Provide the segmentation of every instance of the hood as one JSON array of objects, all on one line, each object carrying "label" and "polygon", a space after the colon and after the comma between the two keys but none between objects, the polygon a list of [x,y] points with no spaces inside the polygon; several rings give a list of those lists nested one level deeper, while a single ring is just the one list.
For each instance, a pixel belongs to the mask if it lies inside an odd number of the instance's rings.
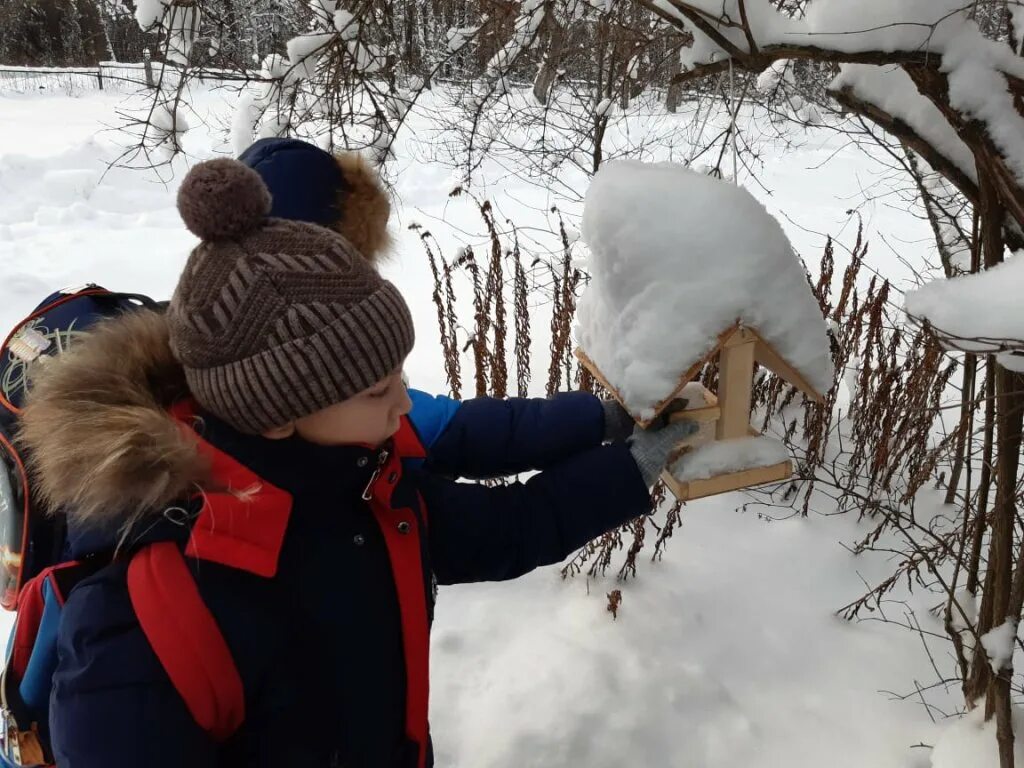
[{"label": "hood", "polygon": [[33,379],[26,406],[20,418],[19,444],[27,450],[29,470],[35,493],[49,511],[66,510],[70,522],[91,527],[126,527],[149,512],[160,514],[166,505],[189,494],[205,479],[207,467],[198,450],[196,438],[166,411],[170,404],[188,394],[183,371],[171,353],[164,315],[150,310],[136,310],[98,324],[59,357],[47,359]]},{"label": "hood", "polygon": [[298,139],[273,137],[258,140],[237,158],[258,173],[271,193],[272,201],[270,216],[290,220],[314,223],[334,230],[343,236],[372,264],[378,264],[390,248],[391,240],[387,227],[390,211],[390,202],[377,172],[363,156],[355,152],[345,152],[335,156],[313,144]]}]

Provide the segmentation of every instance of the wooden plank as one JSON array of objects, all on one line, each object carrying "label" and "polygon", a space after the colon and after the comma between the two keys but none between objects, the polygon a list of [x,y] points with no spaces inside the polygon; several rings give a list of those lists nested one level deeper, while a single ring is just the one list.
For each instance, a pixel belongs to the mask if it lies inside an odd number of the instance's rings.
[{"label": "wooden plank", "polygon": [[705,479],[685,481],[678,481],[666,470],[662,475],[662,479],[671,492],[681,501],[687,501],[768,483],[783,481],[792,476],[792,462],[788,460],[777,464],[729,473]]},{"label": "wooden plank", "polygon": [[[738,321],[726,329],[720,334],[715,344],[706,352],[704,356],[692,364],[680,377],[675,387],[669,395],[654,406],[654,414],[650,419],[644,420],[636,419],[641,426],[646,427],[656,420],[672,401],[677,398],[684,387],[697,376],[705,365],[718,354],[725,342],[735,333],[739,326]],[[581,348],[577,348],[574,353],[577,358],[581,363],[595,378],[606,389],[625,407],[623,399],[619,390],[611,385],[596,365]]]},{"label": "wooden plank", "polygon": [[574,352],[575,355],[580,362],[594,377],[597,382],[605,389],[625,408],[625,404],[619,390],[608,382],[596,365],[585,353],[581,348],[577,347]]},{"label": "wooden plank", "polygon": [[[718,407],[698,409],[700,418],[695,418],[698,427],[697,431],[678,443],[673,453],[676,458],[689,449],[714,441],[717,437]],[[688,412],[681,412],[679,416],[685,416],[689,418]]]},{"label": "wooden plank", "polygon": [[668,421],[673,422],[685,420],[691,420],[701,422],[717,421],[720,417],[721,409],[718,405],[709,405],[699,408],[676,411],[669,415]]},{"label": "wooden plank", "polygon": [[757,337],[746,328],[738,328],[726,341],[721,351],[719,362],[719,377],[718,394],[721,416],[718,421],[717,438],[721,440],[748,436],[755,348]]},{"label": "wooden plank", "polygon": [[757,343],[755,351],[755,358],[756,362],[794,385],[808,397],[820,403],[824,403],[825,398],[824,394],[819,392],[807,382],[803,375],[790,365],[775,351],[773,347],[754,331],[752,331],[757,338]]}]

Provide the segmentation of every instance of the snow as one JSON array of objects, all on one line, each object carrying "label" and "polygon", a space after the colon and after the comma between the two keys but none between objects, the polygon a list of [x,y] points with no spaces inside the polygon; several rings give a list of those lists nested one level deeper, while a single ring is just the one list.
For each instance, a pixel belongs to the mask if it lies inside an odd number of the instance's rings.
[{"label": "snow", "polygon": [[1009,370],[1020,373],[1024,373],[1024,353],[1017,351],[1011,352],[1004,352],[997,354],[996,361],[999,365]]},{"label": "snow", "polygon": [[161,20],[166,8],[169,4],[169,0],[136,0],[135,5],[135,18],[141,29],[145,30]]},{"label": "snow", "polygon": [[817,0],[809,4],[806,15],[801,24],[793,26],[792,35],[811,35],[811,40],[796,40],[790,35],[785,42],[819,45],[847,52],[869,50],[891,51],[932,49],[939,41],[961,29],[964,23],[964,9],[967,4],[960,0],[859,0],[855,4],[845,0]]},{"label": "snow", "polygon": [[978,617],[978,602],[977,597],[965,588],[961,588],[956,591],[955,596],[956,605],[953,606],[952,617],[952,623],[955,628],[959,630],[963,630],[973,627]]},{"label": "snow", "polygon": [[981,636],[980,641],[988,656],[993,672],[997,674],[1011,661],[1014,653],[1017,630],[1017,621],[1008,620]]},{"label": "snow", "polygon": [[606,116],[610,114],[613,104],[613,100],[609,98],[605,98],[599,102],[595,109],[595,115],[599,117]]},{"label": "snow", "polygon": [[[968,715],[948,724],[935,744],[931,757],[931,768],[1000,768],[995,720],[984,721],[984,701]],[[1013,731],[1018,734],[1024,732],[1024,711],[1014,706],[1012,713]],[[1017,738],[1014,749],[1014,765],[1024,765],[1024,741]]]},{"label": "snow", "polygon": [[[761,47],[790,44],[811,45],[847,52],[913,50],[930,49],[960,30],[965,23],[962,0],[862,0],[853,4],[848,0],[816,0],[808,5],[803,19],[791,18],[776,11],[769,0],[745,0],[745,10],[755,42]],[[687,4],[710,20],[728,18],[731,24],[715,25],[715,29],[734,47],[746,53],[749,45],[740,24],[741,15],[738,0],[688,0]],[[694,26],[667,0],[655,0],[655,5],[664,12],[682,21],[694,37],[693,46],[681,50],[681,62],[685,68],[725,59],[729,54],[722,46]]]},{"label": "snow", "polygon": [[969,178],[977,183],[977,172],[973,154],[934,104],[919,93],[911,78],[902,68],[894,66],[883,67],[863,64],[843,64],[836,78],[829,85],[829,90],[838,91],[848,87],[859,98],[877,106],[894,117],[903,121]]},{"label": "snow", "polygon": [[774,62],[759,75],[756,81],[756,86],[757,90],[763,93],[768,93],[775,89],[783,79],[788,81],[792,81],[792,73],[789,67],[790,63],[790,59],[779,59]]},{"label": "snow", "polygon": [[[847,52],[913,50],[931,49],[960,31],[966,25],[963,0],[860,0],[854,4],[846,0],[816,0],[808,5],[803,19],[791,18],[776,11],[769,0],[745,0],[745,11],[755,42],[761,47],[789,44],[811,45]],[[711,21],[728,18],[730,24],[715,25],[715,29],[732,45],[744,52],[748,52],[748,43],[740,24],[741,15],[738,0],[688,0],[687,4]],[[718,60],[728,55],[724,48],[690,23],[668,0],[655,0],[654,5],[664,12],[684,22],[694,37],[693,47],[682,52],[684,66],[693,66]]]},{"label": "snow", "polygon": [[[488,69],[494,74],[504,75],[503,70],[512,65],[523,51],[535,42],[538,30],[547,13],[548,4],[540,0],[523,0],[515,22],[513,32],[506,44],[494,54],[488,63]],[[465,37],[465,30],[459,30],[458,37]]]},{"label": "snow", "polygon": [[1007,6],[1007,10],[1010,15],[1013,27],[1015,52],[1019,55],[1024,51],[1024,5],[1016,3]]},{"label": "snow", "polygon": [[738,320],[753,327],[820,392],[830,389],[832,370],[825,324],[816,301],[809,290],[802,264],[778,223],[751,194],[741,188],[671,163],[650,164],[622,159],[602,166],[587,192],[582,223],[583,238],[590,250],[588,268],[592,279],[580,301],[576,337],[580,345],[622,397],[625,407],[642,420],[653,416],[653,407],[671,395],[683,373],[713,349],[719,335]]},{"label": "snow", "polygon": [[990,137],[1007,160],[1007,164],[1018,180],[1024,181],[1024,118],[1017,112],[1014,101],[1001,70],[1019,70],[1019,66],[1004,66],[1020,62],[1007,45],[985,39],[977,28],[972,28],[952,38],[944,48],[941,69],[948,74],[950,104],[965,115],[983,121]]},{"label": "snow", "polygon": [[[941,57],[941,70],[948,75],[950,105],[967,117],[981,120],[1018,180],[1024,181],[1024,118],[1017,111],[1003,73],[1024,77],[1024,61],[1004,42],[987,39],[967,13],[970,5],[960,0],[869,0],[853,3],[848,0],[816,0],[808,5],[805,17],[796,20],[774,10],[768,0],[752,0],[745,5],[752,36],[760,47],[791,44],[812,46],[847,53],[909,51],[926,51]],[[904,76],[887,78],[895,92],[887,92],[884,82],[874,81],[860,69],[858,77],[865,92],[871,90],[890,104],[892,112],[909,111],[915,127],[929,126],[928,111],[919,95],[909,93]],[[689,0],[688,4],[704,14],[734,49],[745,52],[750,47],[740,23],[739,0]],[[680,60],[683,68],[693,68],[729,57],[727,49],[691,24],[668,0],[656,0],[655,6],[681,20],[694,37],[693,46],[681,49]],[[956,142],[942,120],[932,129],[942,134],[940,151],[954,148]],[[766,71],[760,84],[771,84],[771,75]]]},{"label": "snow", "polygon": [[[935,743],[940,734],[917,699],[902,701],[880,691],[914,692],[914,682],[935,680],[918,635],[875,622],[845,623],[832,613],[890,573],[888,555],[852,557],[842,544],[862,539],[873,526],[843,515],[769,522],[735,510],[747,497],[732,494],[691,502],[662,562],[650,563],[651,544],[639,555],[639,579],[562,580],[556,565],[510,583],[441,587],[432,641],[431,720],[438,765],[454,768],[620,768],[631,764],[653,768],[923,768],[928,753],[911,745]],[[166,298],[195,240],[182,225],[173,201],[185,164],[176,160],[174,180],[165,185],[147,173],[106,168],[123,151],[118,134],[103,130],[125,95],[88,91],[75,96],[4,97],[0,141],[0,328],[9,328],[54,288],[91,281]],[[447,197],[455,181],[451,170],[424,158],[431,143],[440,144],[434,121],[414,107],[396,145],[394,233],[399,243],[385,269],[409,301],[417,327],[417,345],[406,365],[413,383],[426,391],[445,392],[429,266],[411,222],[427,223],[449,261],[459,246],[486,244],[475,205],[467,196]],[[765,152],[761,179],[771,193],[751,187],[779,218],[793,242],[809,261],[820,254],[825,231],[845,237],[846,212],[864,177],[877,174],[877,166],[830,130],[809,133],[796,153]],[[510,177],[500,165],[488,160],[481,168],[481,190],[505,216],[535,233],[552,227],[542,213],[552,203],[551,190]],[[196,88],[192,129],[181,137],[192,161],[232,151],[226,93]],[[929,227],[900,207],[869,200],[863,207],[866,236],[876,243],[880,232],[899,238],[908,257],[921,258],[928,249]],[[535,382],[546,382],[546,318],[533,326]],[[926,631],[942,634],[928,595],[915,604]],[[926,694],[947,712],[956,709],[960,690],[953,686]],[[909,280],[883,248],[874,248],[868,262]],[[624,593],[618,621],[612,622],[604,595],[615,588]],[[995,768],[969,757],[938,768]],[[958,745],[957,722],[937,745],[947,751]],[[643,116],[627,125],[633,133],[644,127]],[[569,176],[564,181],[584,190],[582,178]],[[987,756],[993,735],[976,752]],[[440,98],[440,84],[425,99]]]},{"label": "snow", "polygon": [[708,394],[706,389],[698,382],[691,381],[684,386],[677,397],[687,401],[686,410],[692,410],[702,408],[710,404],[706,396]]},{"label": "snow", "polygon": [[786,461],[790,458],[788,450],[782,442],[772,438],[760,436],[725,440],[716,440],[696,447],[688,451],[671,466],[670,472],[680,482],[703,479],[726,473],[735,472],[774,465]]},{"label": "snow", "polygon": [[334,13],[333,19],[334,27],[340,34],[343,39],[348,40],[353,39],[358,36],[359,28],[359,22],[349,10],[341,9]]},{"label": "snow", "polygon": [[928,320],[937,330],[956,339],[956,346],[969,351],[985,352],[998,350],[1002,347],[1024,347],[1024,314],[1021,310],[1021,297],[1024,293],[1024,259],[1015,254],[1004,262],[980,273],[949,279],[936,280],[905,294],[905,309],[911,315]]},{"label": "snow", "polygon": [[197,38],[200,29],[201,19],[201,13],[198,5],[171,5],[171,12],[167,21],[167,42],[166,57],[169,61],[182,65],[188,64],[192,46]]},{"label": "snow", "polygon": [[320,53],[324,52],[325,47],[336,37],[336,33],[328,32],[301,35],[289,40],[286,46],[289,63],[296,68],[297,73],[306,78],[311,78],[315,75]]}]

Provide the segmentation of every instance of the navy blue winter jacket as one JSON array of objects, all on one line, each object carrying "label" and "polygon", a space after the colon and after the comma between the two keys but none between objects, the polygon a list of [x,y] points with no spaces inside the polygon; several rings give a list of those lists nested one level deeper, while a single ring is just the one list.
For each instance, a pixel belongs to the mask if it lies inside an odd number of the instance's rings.
[{"label": "navy blue winter jacket", "polygon": [[[415,393],[411,428],[381,448],[315,446],[297,437],[277,442],[243,435],[209,415],[193,427],[207,443],[290,496],[291,507],[271,578],[213,560],[196,533],[203,498],[148,510],[141,518],[124,509],[124,481],[148,470],[154,484],[166,482],[182,444],[169,444],[184,428],[162,423],[171,387],[162,379],[171,362],[146,359],[157,342],[127,337],[115,359],[77,356],[75,364],[88,366],[90,387],[71,401],[35,403],[36,407],[62,409],[66,419],[89,418],[75,434],[96,430],[92,440],[82,443],[78,475],[62,478],[70,499],[88,482],[93,499],[98,487],[110,497],[107,510],[69,521],[80,556],[118,543],[124,553],[153,541],[192,542],[195,550],[187,560],[202,597],[218,623],[244,684],[245,718],[230,739],[218,743],[197,725],[141,630],[126,587],[127,558],[119,560],[77,586],[66,601],[59,630],[59,658],[50,705],[51,738],[60,768],[299,766],[331,768],[412,768],[421,762],[419,745],[409,736],[410,673],[406,612],[433,614],[434,584],[511,579],[540,566],[559,562],[590,539],[650,510],[649,493],[625,444],[602,445],[604,414],[597,398],[579,392],[544,400],[474,400],[460,404]],[[496,476],[540,470],[524,482],[493,488],[457,480]],[[413,572],[421,587],[416,604],[400,604],[399,582]],[[389,548],[396,541],[419,541],[418,551],[396,565]],[[416,432],[428,451],[419,457],[410,436]],[[74,366],[53,373],[67,377],[73,387]],[[111,453],[112,445],[131,445],[130,451]],[[181,643],[193,639],[183,625]],[[247,521],[234,525],[246,536]]]}]

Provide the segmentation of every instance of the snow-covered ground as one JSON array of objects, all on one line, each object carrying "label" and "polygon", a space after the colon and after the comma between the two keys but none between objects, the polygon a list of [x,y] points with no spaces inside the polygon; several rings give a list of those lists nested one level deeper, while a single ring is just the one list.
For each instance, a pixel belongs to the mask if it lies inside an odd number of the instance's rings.
[{"label": "snow-covered ground", "polygon": [[[865,533],[851,518],[820,515],[769,522],[754,513],[736,511],[745,498],[734,494],[691,503],[662,563],[643,562],[635,582],[561,580],[557,567],[538,571],[514,583],[449,587],[441,591],[433,640],[432,719],[439,766],[482,768],[545,766],[716,768],[903,768],[928,765],[938,731],[918,697],[895,699],[937,680],[919,635],[875,622],[845,623],[832,614],[881,578],[894,566],[877,555],[854,557],[841,545]],[[107,92],[64,96],[0,96],[0,328],[8,328],[53,288],[93,281],[114,288],[168,296],[193,240],[173,207],[176,179],[165,184],[141,172],[104,169],[119,154],[117,134],[101,132],[124,97]],[[407,296],[417,321],[418,345],[407,367],[414,384],[426,390],[445,390],[429,268],[410,222],[428,226],[449,254],[480,226],[468,200],[447,198],[455,176],[412,143],[431,129],[413,119],[413,129],[398,148],[396,254],[386,270]],[[755,194],[776,214],[799,252],[814,263],[828,233],[839,233],[862,189],[877,182],[877,168],[842,140],[822,130],[790,154],[768,155]],[[898,207],[880,201],[863,208],[869,236],[882,232],[911,259],[927,247],[928,228]],[[486,193],[520,225],[544,227],[545,192],[496,173]],[[187,148],[199,159],[230,148],[228,133],[198,129],[186,136]],[[229,108],[219,93],[204,93],[196,101],[217,125],[229,126]],[[872,263],[904,276],[881,241],[875,241]],[[928,701],[951,713],[960,692],[929,691]],[[624,597],[617,621],[606,610],[605,593],[620,588]],[[902,606],[892,605],[890,618],[903,619]]]}]

